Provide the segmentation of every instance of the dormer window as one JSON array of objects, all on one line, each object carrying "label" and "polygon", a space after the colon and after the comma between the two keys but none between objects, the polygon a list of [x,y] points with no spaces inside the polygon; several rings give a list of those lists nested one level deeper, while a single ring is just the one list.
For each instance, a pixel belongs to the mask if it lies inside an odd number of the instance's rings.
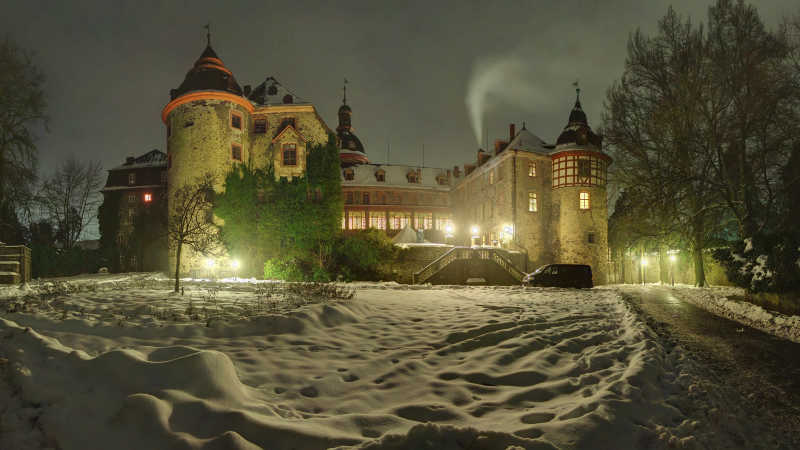
[{"label": "dormer window", "polygon": [[407,174],[407,179],[409,183],[415,183],[415,184],[420,182],[419,177],[420,179],[418,171],[412,171]]},{"label": "dormer window", "polygon": [[447,176],[443,175],[439,175],[436,179],[437,179],[437,183],[440,185],[446,185],[448,184],[448,180]]},{"label": "dormer window", "polygon": [[379,170],[375,172],[375,177],[377,182],[385,182],[385,171],[383,170]]},{"label": "dormer window", "polygon": [[345,169],[343,174],[346,181],[352,181],[354,178],[354,173],[353,169],[349,168],[347,169]]},{"label": "dormer window", "polygon": [[134,173],[129,173],[128,176],[128,181],[129,185],[134,185],[136,182],[136,174]]}]

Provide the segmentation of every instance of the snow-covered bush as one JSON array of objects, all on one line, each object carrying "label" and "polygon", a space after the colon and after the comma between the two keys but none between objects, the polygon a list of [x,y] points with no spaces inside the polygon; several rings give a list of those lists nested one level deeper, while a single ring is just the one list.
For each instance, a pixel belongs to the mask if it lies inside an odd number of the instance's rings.
[{"label": "snow-covered bush", "polygon": [[752,292],[781,292],[792,291],[800,289],[800,244],[798,236],[790,234],[775,234],[745,239],[736,243],[729,248],[718,249],[713,252],[714,258],[726,269],[726,274],[731,282]]}]

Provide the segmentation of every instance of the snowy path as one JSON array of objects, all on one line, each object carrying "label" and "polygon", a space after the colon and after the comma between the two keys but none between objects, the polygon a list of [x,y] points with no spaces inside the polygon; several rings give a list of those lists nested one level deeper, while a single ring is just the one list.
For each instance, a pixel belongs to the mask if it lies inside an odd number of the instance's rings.
[{"label": "snowy path", "polygon": [[625,298],[639,310],[661,336],[686,350],[697,365],[693,374],[697,378],[694,382],[703,398],[697,405],[707,405],[707,411],[697,411],[711,422],[718,422],[720,432],[728,433],[733,443],[742,448],[800,448],[800,348],[800,344],[776,337],[707,312],[682,298],[683,290],[652,286],[645,287],[618,286]]},{"label": "snowy path", "polygon": [[221,290],[213,302],[223,319],[206,321],[185,313],[191,299],[193,309],[202,307],[203,285],[195,285],[181,298],[157,289],[120,289],[63,295],[40,311],[16,312],[0,317],[0,353],[8,355],[12,382],[21,388],[25,401],[42,407],[39,421],[48,438],[64,448],[326,448],[330,447],[401,448],[661,448],[670,445],[692,446],[694,425],[680,410],[686,408],[675,381],[676,353],[666,354],[659,339],[630,312],[614,290],[579,290],[496,288],[411,288],[381,284],[359,286],[355,299],[310,303],[287,310],[247,307],[255,302],[253,285]]}]

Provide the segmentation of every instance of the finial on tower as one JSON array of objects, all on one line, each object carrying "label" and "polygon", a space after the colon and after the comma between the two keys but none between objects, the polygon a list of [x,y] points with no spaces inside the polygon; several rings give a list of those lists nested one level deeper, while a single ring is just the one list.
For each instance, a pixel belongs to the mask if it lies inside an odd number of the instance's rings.
[{"label": "finial on tower", "polygon": [[571,84],[576,88],[576,106],[579,107],[580,107],[579,95],[580,95],[580,89],[578,80],[577,80]]},{"label": "finial on tower", "polygon": [[211,43],[211,39],[210,22],[203,27],[207,30],[207,44],[210,48]]},{"label": "finial on tower", "polygon": [[343,104],[346,104],[346,86],[348,82],[349,81],[345,78],[344,77],[343,90]]}]

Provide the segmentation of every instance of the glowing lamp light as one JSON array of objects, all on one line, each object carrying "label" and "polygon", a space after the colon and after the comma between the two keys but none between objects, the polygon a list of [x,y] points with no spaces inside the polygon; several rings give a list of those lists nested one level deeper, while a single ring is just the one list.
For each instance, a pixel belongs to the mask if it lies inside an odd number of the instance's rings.
[{"label": "glowing lamp light", "polygon": [[150,193],[145,193],[144,196],[144,202],[148,203],[152,201],[152,194]]},{"label": "glowing lamp light", "polygon": [[676,260],[676,256],[673,254],[669,256],[669,258],[671,262],[675,262]]},{"label": "glowing lamp light", "polygon": [[642,258],[641,263],[642,266],[647,266],[647,260],[644,258]]},{"label": "glowing lamp light", "polygon": [[231,263],[231,267],[236,270],[237,269],[240,267],[240,262],[237,260],[232,260]]},{"label": "glowing lamp light", "polygon": [[503,229],[504,233],[510,235],[514,234],[513,233],[513,226],[511,225],[505,225]]},{"label": "glowing lamp light", "polygon": [[445,232],[450,235],[452,235],[454,230],[453,226],[451,225],[447,225],[445,228]]},{"label": "glowing lamp light", "polygon": [[212,269],[214,266],[215,265],[215,261],[212,259],[209,258],[205,260],[205,264],[208,269]]},{"label": "glowing lamp light", "polygon": [[471,229],[472,234],[476,236],[479,234],[479,230],[480,231],[478,226],[472,226]]}]

